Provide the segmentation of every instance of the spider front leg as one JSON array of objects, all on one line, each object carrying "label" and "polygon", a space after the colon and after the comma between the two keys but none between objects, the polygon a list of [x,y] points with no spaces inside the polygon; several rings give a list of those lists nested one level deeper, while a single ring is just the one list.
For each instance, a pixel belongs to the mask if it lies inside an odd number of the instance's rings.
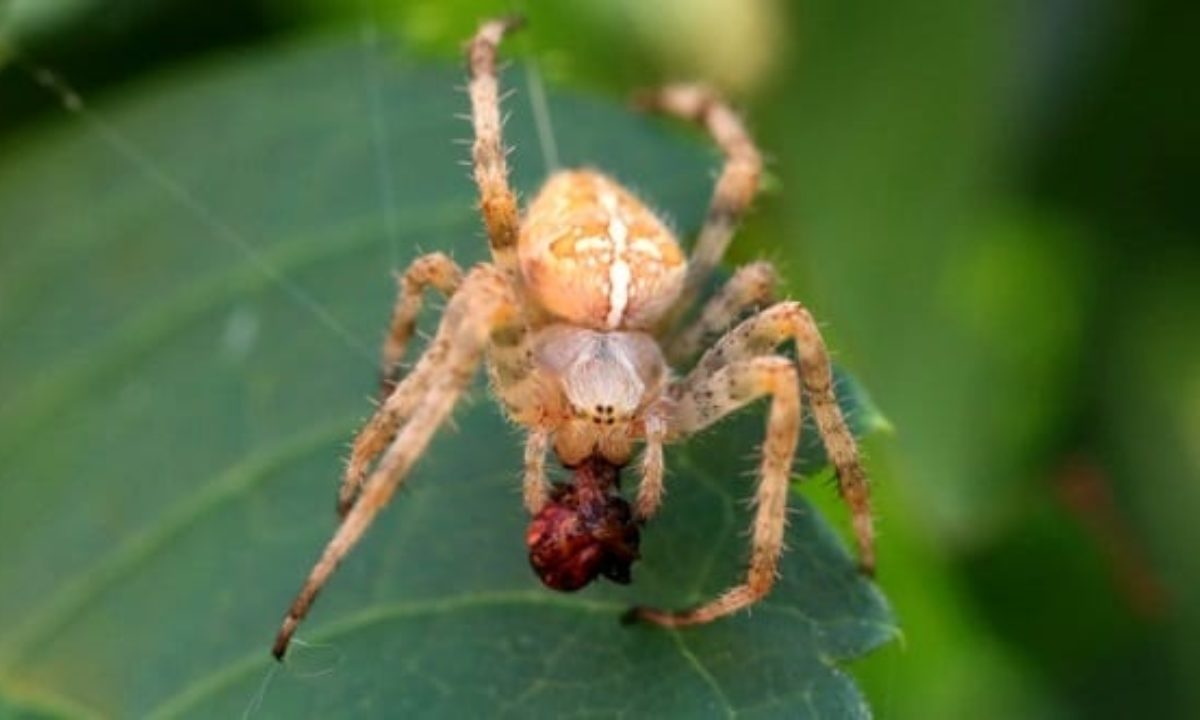
[{"label": "spider front leg", "polygon": [[735,360],[770,352],[789,339],[795,344],[802,383],[829,459],[836,471],[841,495],[850,507],[861,571],[872,575],[875,568],[874,533],[867,479],[860,460],[856,442],[842,415],[834,390],[831,365],[823,339],[811,314],[798,302],[789,301],[777,304],[742,322],[706,353],[683,383],[684,388],[692,388],[705,378]]},{"label": "spider front leg", "polygon": [[397,385],[400,364],[405,354],[408,344],[415,332],[417,319],[423,304],[423,296],[426,289],[433,286],[447,298],[452,297],[462,280],[462,269],[444,253],[436,252],[417,257],[402,274],[397,276],[398,291],[389,330],[382,349],[381,374],[381,397],[386,398]]},{"label": "spider front leg", "polygon": [[516,249],[519,227],[519,214],[516,196],[508,183],[508,170],[502,132],[496,63],[497,47],[504,35],[522,24],[518,17],[485,21],[467,46],[469,81],[468,89],[475,138],[472,149],[474,176],[480,194],[480,209],[484,220],[494,262],[504,271],[515,278],[517,271]]},{"label": "spider front leg", "polygon": [[434,343],[418,362],[413,371],[399,382],[356,436],[344,471],[337,498],[337,515],[344,519],[356,502],[370,466],[377,456],[385,450],[404,421],[410,418],[419,401],[424,397],[432,373],[444,363],[448,346]]},{"label": "spider front leg", "polygon": [[691,610],[676,612],[639,607],[633,611],[638,618],[667,626],[703,624],[745,608],[761,599],[773,586],[783,545],[790,471],[801,428],[801,396],[795,365],[790,359],[777,356],[763,356],[734,362],[683,389],[670,424],[670,437],[677,439],[693,434],[758,398],[767,395],[771,398],[755,502],[756,511],[752,529],[752,552],[746,580],[712,601]]},{"label": "spider front leg", "polygon": [[[380,412],[391,407],[400,411],[402,417],[390,443],[308,577],[286,615],[272,650],[275,657],[281,660],[299,622],[304,618],[317,594],[332,574],[341,560],[358,541],[382,508],[391,498],[438,428],[448,416],[479,366],[485,348],[503,338],[505,346],[519,345],[525,330],[516,299],[507,278],[491,266],[479,266],[469,274],[449,304],[431,346],[418,362],[414,372],[401,383]],[[373,429],[378,414],[363,432]],[[406,399],[393,401],[398,395],[404,395]]]},{"label": "spider front leg", "polygon": [[356,437],[338,493],[337,510],[339,517],[344,517],[354,503],[370,463],[387,446],[399,425],[411,412],[425,385],[430,368],[437,365],[446,348],[431,347],[424,359],[402,383],[396,383],[395,376],[408,344],[415,331],[416,321],[422,306],[423,292],[431,285],[450,298],[454,295],[462,281],[462,270],[447,256],[441,253],[431,253],[415,259],[399,279],[399,288],[388,335],[384,343],[382,354],[381,391],[385,393],[383,403]]}]

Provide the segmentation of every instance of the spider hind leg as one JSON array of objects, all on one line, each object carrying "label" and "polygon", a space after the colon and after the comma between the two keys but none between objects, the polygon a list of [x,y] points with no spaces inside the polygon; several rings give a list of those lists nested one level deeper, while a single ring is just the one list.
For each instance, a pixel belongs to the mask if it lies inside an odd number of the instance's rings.
[{"label": "spider hind leg", "polygon": [[737,113],[710,88],[695,84],[675,84],[636,93],[633,104],[642,109],[674,116],[702,126],[725,155],[725,162],[715,185],[707,214],[690,258],[685,287],[677,303],[678,310],[690,307],[712,272],[719,264],[741,218],[757,194],[763,163],[761,154]]}]

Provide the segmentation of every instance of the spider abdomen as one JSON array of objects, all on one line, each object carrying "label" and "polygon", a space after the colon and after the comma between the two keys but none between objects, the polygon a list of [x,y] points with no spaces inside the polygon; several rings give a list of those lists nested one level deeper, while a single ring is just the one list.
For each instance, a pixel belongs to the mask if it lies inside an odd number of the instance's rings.
[{"label": "spider abdomen", "polygon": [[664,315],[681,291],[687,264],[674,236],[664,223],[629,191],[605,175],[589,170],[572,170],[552,174],[529,206],[520,233],[518,252],[524,280],[545,310],[571,323],[599,330],[649,329]]}]

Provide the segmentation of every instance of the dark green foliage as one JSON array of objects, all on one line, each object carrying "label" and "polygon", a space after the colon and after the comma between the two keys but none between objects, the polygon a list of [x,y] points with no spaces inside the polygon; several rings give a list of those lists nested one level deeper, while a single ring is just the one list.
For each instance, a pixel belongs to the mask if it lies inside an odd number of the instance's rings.
[{"label": "dark green foliage", "polygon": [[[726,587],[740,572],[760,417],[751,412],[670,455],[669,497],[664,514],[646,529],[632,587],[597,586],[572,596],[542,590],[526,564],[518,488],[519,434],[504,425],[480,387],[321,597],[285,667],[271,675],[268,647],[286,605],[334,526],[334,492],[346,443],[365,414],[375,378],[374,351],[390,310],[393,270],[421,249],[451,249],[463,263],[480,259],[484,245],[456,140],[468,131],[451,116],[466,109],[458,71],[376,59],[378,87],[364,83],[361,48],[335,42],[235,58],[196,74],[169,76],[84,119],[68,118],[39,133],[9,137],[0,166],[0,337],[0,696],[57,715],[237,717],[249,707],[262,717],[545,715],[634,714],[865,717],[863,699],[837,662],[863,654],[897,634],[882,596],[856,573],[842,543],[797,495],[782,583],[754,614],[682,633],[619,626],[616,619],[630,602],[688,605]],[[626,180],[692,231],[706,203],[713,155],[611,105],[559,96],[553,104],[565,162],[597,164]],[[529,192],[544,172],[525,105],[512,102],[515,182]],[[842,382],[853,420],[863,429],[881,422],[857,388]]]}]

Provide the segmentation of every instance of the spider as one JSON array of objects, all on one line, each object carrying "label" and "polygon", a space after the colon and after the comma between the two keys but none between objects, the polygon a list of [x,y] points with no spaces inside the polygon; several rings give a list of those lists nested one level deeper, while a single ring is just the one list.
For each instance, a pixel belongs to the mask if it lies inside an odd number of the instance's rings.
[{"label": "spider", "polygon": [[[521,215],[511,186],[501,134],[496,57],[501,38],[521,23],[516,17],[484,21],[466,48],[474,137],[471,160],[492,259],[465,272],[444,254],[434,253],[417,258],[399,278],[399,290],[382,355],[387,396],[355,438],[338,496],[339,525],[288,611],[272,649],[282,660],[294,631],[337,566],[385,506],[468,387],[481,363],[487,366],[492,392],[510,419],[526,430],[522,500],[533,518],[528,537],[534,565],[549,586],[572,590],[601,572],[618,581],[628,581],[628,563],[636,556],[637,526],[654,515],[664,494],[664,445],[682,441],[758,398],[770,398],[751,531],[752,550],[745,580],[705,604],[681,611],[634,607],[632,618],[665,626],[699,625],[736,612],[763,598],[772,587],[783,546],[790,472],[801,428],[803,391],[838,477],[840,492],[851,508],[861,570],[874,571],[874,542],[867,483],[854,441],[836,401],[827,351],[814,319],[798,301],[774,302],[775,272],[761,261],[740,267],[688,325],[681,321],[720,261],[739,220],[757,192],[762,161],[739,117],[712,92],[698,85],[671,85],[636,96],[637,105],[703,125],[726,157],[690,259],[665,224],[625,187],[592,168],[552,173]],[[449,297],[436,334],[407,377],[394,381],[428,288]],[[643,444],[639,484],[632,509],[615,495],[617,472],[631,461],[636,444]],[[545,477],[548,453],[576,472],[574,486],[551,488]],[[587,561],[563,574],[539,565],[539,551],[555,562],[581,552]],[[678,376],[671,369],[697,354],[709,338],[720,335],[689,371]],[[795,344],[796,361],[774,351],[788,340]]]}]

